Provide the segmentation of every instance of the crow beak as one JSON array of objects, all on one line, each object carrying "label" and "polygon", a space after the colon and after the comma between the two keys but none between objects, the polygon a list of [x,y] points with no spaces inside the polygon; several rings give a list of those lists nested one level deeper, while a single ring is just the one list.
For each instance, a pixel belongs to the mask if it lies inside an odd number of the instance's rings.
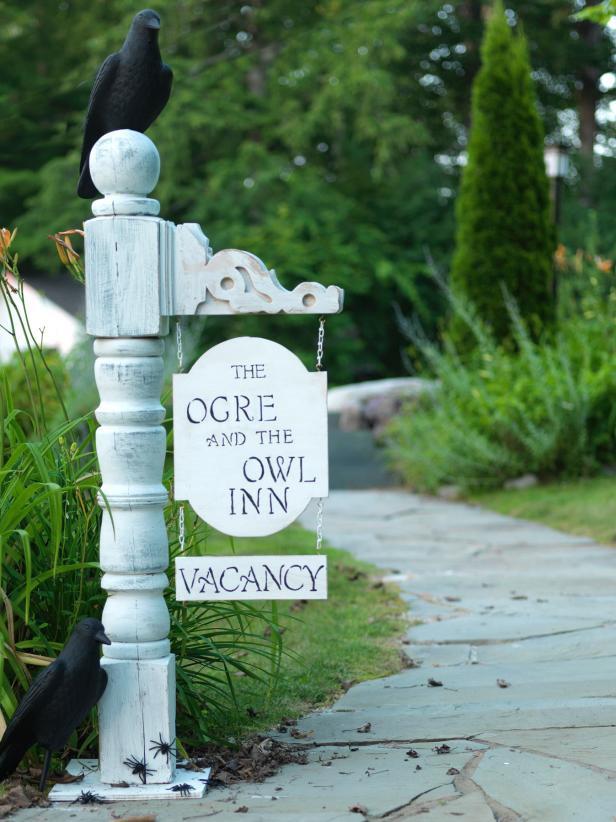
[{"label": "crow beak", "polygon": [[159,30],[160,28],[160,21],[154,20],[150,20],[146,25],[147,28],[155,30]]},{"label": "crow beak", "polygon": [[109,645],[111,644],[111,641],[104,632],[103,630],[100,630],[94,637],[96,641],[102,644]]}]

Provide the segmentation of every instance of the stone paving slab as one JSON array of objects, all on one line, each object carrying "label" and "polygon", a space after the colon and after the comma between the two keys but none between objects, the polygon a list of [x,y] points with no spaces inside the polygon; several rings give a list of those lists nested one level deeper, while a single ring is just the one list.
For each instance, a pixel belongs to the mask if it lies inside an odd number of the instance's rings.
[{"label": "stone paving slab", "polygon": [[562,760],[585,764],[609,774],[612,778],[616,778],[616,735],[614,725],[603,728],[578,728],[535,730],[523,732],[515,731],[491,732],[483,735],[483,740],[492,745],[500,745],[507,749],[525,749],[532,753],[536,753]]},{"label": "stone paving slab", "polygon": [[[254,822],[337,822],[411,819],[417,816],[437,822],[615,822],[616,813],[616,551],[583,539],[466,505],[390,491],[334,491],[325,508],[325,537],[332,543],[384,568],[409,604],[411,621],[404,649],[414,665],[391,678],[358,684],[328,709],[303,718],[298,727],[309,735],[301,742],[310,752],[308,765],[290,765],[262,784],[212,791],[205,799],[146,804],[140,811],[156,814],[158,822],[214,818],[234,822],[238,808],[247,807],[245,817]],[[95,822],[137,813],[134,804],[85,808],[30,809],[16,815],[18,822],[58,822],[77,816]],[[302,518],[306,527],[314,527],[315,512],[310,508]],[[442,682],[442,686],[428,686],[429,677]],[[499,688],[497,679],[508,681],[509,687]],[[418,758],[406,755],[413,748]]]}]

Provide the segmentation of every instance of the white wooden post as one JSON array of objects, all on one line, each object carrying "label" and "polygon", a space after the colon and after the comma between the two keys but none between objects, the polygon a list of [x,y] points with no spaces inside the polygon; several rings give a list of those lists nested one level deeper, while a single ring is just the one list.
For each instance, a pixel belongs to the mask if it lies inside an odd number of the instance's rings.
[{"label": "white wooden post", "polygon": [[108,675],[108,685],[99,706],[100,728],[100,779],[104,783],[144,784],[141,776],[124,763],[132,758],[147,763],[146,783],[168,783],[174,778],[175,760],[150,751],[154,741],[172,742],[175,738],[175,662],[168,639],[169,617],[162,591],[167,587],[168,545],[163,511],[168,499],[162,480],[167,435],[161,424],[165,413],[160,401],[164,342],[160,337],[168,332],[168,321],[161,318],[160,299],[161,235],[167,224],[157,218],[159,203],[147,197],[158,181],[159,159],[155,146],[146,136],[132,132],[117,132],[98,141],[90,159],[92,178],[105,197],[93,203],[94,218],[85,225],[86,251],[87,332],[97,337],[93,347],[97,356],[95,373],[101,401],[98,411],[97,451],[102,475],[101,503],[103,510],[100,549],[103,587],[109,593],[102,619],[112,644],[106,647],[102,664]]},{"label": "white wooden post", "polygon": [[[167,496],[162,480],[166,441],[160,397],[163,369],[162,355],[171,315],[267,313],[328,314],[342,310],[343,290],[313,282],[300,283],[290,292],[279,283],[275,273],[249,252],[229,248],[214,255],[198,224],[176,225],[158,218],[159,202],[148,197],[158,180],[160,166],[157,148],[145,135],[125,129],[106,134],[95,145],[89,158],[93,183],[104,196],[92,204],[93,218],[85,223],[86,288],[86,331],[95,338],[95,374],[101,402],[97,410],[97,449],[102,478],[100,501],[103,511],[100,546],[103,588],[109,593],[102,619],[112,644],[104,647],[103,665],[108,675],[108,686],[99,704],[100,760],[88,762],[84,782],[56,786],[50,795],[55,800],[73,800],[85,786],[108,798],[127,799],[198,797],[205,791],[204,774],[184,770],[175,775],[175,756],[155,755],[156,742],[175,742],[175,657],[170,653],[169,616],[163,594],[167,584],[168,546],[164,515]],[[84,763],[76,759],[68,767],[72,773],[84,772]],[[148,773],[140,773],[127,762],[144,763]]]}]

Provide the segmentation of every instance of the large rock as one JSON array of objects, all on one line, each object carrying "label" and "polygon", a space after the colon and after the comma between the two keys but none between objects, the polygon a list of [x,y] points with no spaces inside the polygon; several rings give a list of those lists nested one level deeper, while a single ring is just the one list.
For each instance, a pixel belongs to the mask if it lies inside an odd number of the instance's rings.
[{"label": "large rock", "polygon": [[432,381],[418,378],[404,377],[370,381],[333,388],[328,393],[328,412],[341,415],[338,422],[342,431],[372,430],[378,437],[392,417],[400,410],[403,403],[416,400],[427,392],[433,391],[436,383]]}]

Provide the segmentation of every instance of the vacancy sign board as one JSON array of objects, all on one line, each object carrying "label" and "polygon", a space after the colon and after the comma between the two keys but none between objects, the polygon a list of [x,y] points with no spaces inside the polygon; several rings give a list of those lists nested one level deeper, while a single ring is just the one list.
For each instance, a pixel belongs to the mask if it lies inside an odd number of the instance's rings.
[{"label": "vacancy sign board", "polygon": [[[174,407],[175,500],[188,500],[197,514],[214,528],[226,534],[240,537],[269,535],[281,530],[296,520],[313,498],[325,497],[328,493],[327,406],[327,375],[323,372],[309,372],[294,354],[279,344],[262,338],[240,337],[219,344],[203,354],[187,374],[176,374],[173,381]],[[305,591],[297,598],[306,598]]]},{"label": "vacancy sign board", "polygon": [[252,600],[327,599],[327,558],[323,555],[301,555],[297,556],[230,556],[176,557],[176,597],[178,601]]}]

